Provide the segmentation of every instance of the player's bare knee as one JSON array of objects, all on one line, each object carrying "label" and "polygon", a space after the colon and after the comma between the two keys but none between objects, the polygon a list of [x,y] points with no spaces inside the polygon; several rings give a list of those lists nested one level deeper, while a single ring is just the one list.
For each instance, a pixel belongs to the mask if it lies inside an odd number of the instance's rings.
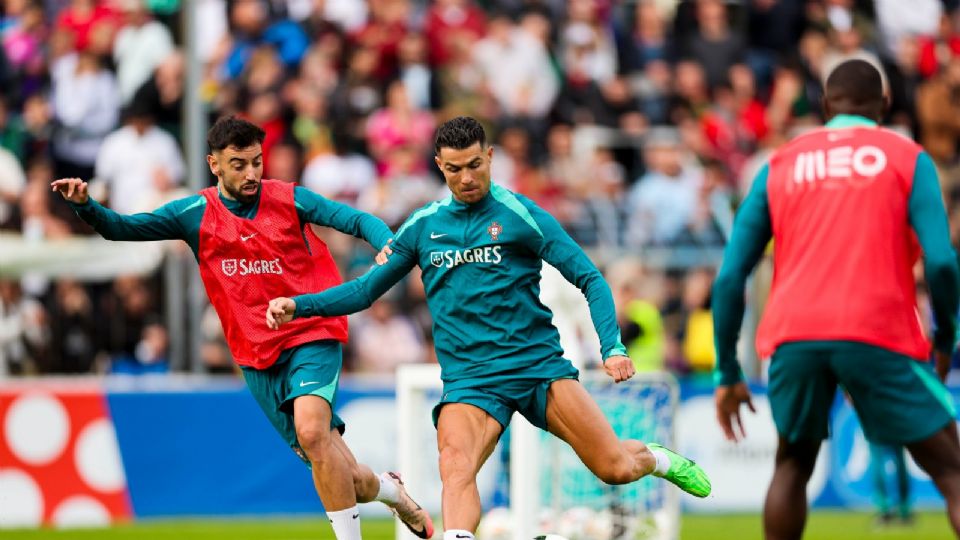
[{"label": "player's bare knee", "polygon": [[299,443],[311,461],[317,461],[321,459],[323,455],[327,454],[332,443],[331,435],[329,430],[319,426],[308,425],[297,426],[296,432]]},{"label": "player's bare knee", "polygon": [[439,465],[441,479],[444,485],[464,485],[473,482],[475,478],[474,469],[466,452],[456,447],[448,446],[440,450]]}]

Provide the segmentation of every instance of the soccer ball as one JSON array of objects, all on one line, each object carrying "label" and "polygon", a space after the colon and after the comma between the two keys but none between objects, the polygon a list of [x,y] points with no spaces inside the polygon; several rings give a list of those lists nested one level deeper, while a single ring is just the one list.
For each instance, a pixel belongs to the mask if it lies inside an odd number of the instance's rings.
[{"label": "soccer ball", "polygon": [[482,519],[478,529],[478,540],[510,540],[512,537],[512,517],[509,509],[504,507],[490,509]]}]

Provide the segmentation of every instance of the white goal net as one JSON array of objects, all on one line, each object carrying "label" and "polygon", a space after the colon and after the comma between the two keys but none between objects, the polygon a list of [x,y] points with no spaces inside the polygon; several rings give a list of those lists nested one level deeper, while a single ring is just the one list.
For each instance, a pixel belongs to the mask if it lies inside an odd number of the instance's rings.
[{"label": "white goal net", "polygon": [[[649,477],[625,486],[609,486],[596,479],[580,461],[569,446],[551,435],[536,428],[515,413],[510,428],[477,479],[485,512],[477,540],[530,540],[539,534],[554,533],[572,540],[673,540],[679,536],[679,491],[659,478]],[[412,365],[399,367],[397,381],[399,466],[412,495],[434,513],[440,513],[440,492],[435,431],[431,421],[431,410],[439,399],[441,384],[438,365]],[[678,399],[678,386],[670,374],[639,374],[626,383],[615,384],[604,373],[581,371],[581,381],[604,412],[619,437],[674,446],[674,416]],[[415,538],[400,525],[397,530],[397,540]],[[494,509],[490,504],[505,503]],[[509,450],[503,447],[509,440]]]}]

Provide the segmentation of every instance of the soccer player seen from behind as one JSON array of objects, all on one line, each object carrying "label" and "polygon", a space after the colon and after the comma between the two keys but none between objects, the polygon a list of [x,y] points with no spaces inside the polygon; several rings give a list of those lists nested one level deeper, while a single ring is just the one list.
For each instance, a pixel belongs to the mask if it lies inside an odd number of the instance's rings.
[{"label": "soccer player seen from behind", "polygon": [[[868,439],[876,444],[905,445],[921,468],[929,474],[946,501],[949,518],[954,531],[960,534],[960,452],[953,401],[940,379],[946,378],[955,341],[960,277],[933,161],[915,142],[878,126],[887,106],[879,71],[866,61],[852,60],[839,64],[826,80],[823,108],[829,123],[782,146],[760,171],[738,213],[713,292],[718,379],[715,398],[718,420],[728,440],[744,436],[739,410],[742,403],[753,409],[735,352],[744,310],[744,284],[771,239],[774,243],[774,275],[769,299],[757,332],[757,352],[763,358],[769,358],[769,400],[779,437],[773,476],[763,509],[766,539],[799,539],[808,514],[805,488],[813,470],[821,441],[828,436],[828,419],[838,385],[848,393]],[[928,361],[931,351],[918,314],[913,268],[922,252],[936,325],[933,346],[939,380]]]},{"label": "soccer player seen from behind", "polygon": [[87,183],[77,178],[53,181],[52,189],[60,192],[82,219],[108,240],[139,241],[179,239],[188,243],[199,263],[202,281],[223,326],[226,340],[251,392],[281,436],[311,468],[315,486],[338,540],[360,540],[359,502],[384,501],[419,538],[431,538],[434,529],[430,518],[407,494],[398,476],[392,473],[374,474],[366,465],[358,464],[341,437],[345,423],[331,411],[336,399],[341,362],[341,344],[347,341],[346,318],[329,318],[299,321],[279,332],[263,329],[262,306],[275,296],[327,289],[343,281],[325,245],[311,230],[309,223],[326,226],[363,239],[379,250],[385,247],[393,234],[381,220],[283,181],[262,179],[264,130],[243,120],[227,116],[217,121],[208,132],[209,167],[218,184],[192,196],[166,204],[151,213],[121,215],[105,208],[87,195]]},{"label": "soccer player seen from behind", "polygon": [[542,261],[553,265],[585,294],[601,345],[605,372],[617,382],[627,381],[635,372],[621,342],[610,289],[596,267],[553,217],[526,198],[490,182],[490,166],[493,153],[481,125],[473,118],[457,117],[440,126],[435,137],[436,161],[452,194],[414,212],[396,233],[389,260],[357,279],[321,293],[272,299],[265,314],[268,326],[282,330],[287,324],[315,316],[338,316],[366,309],[414,267],[419,265],[433,322],[434,341],[443,381],[442,398],[432,412],[437,431],[445,540],[472,538],[482,513],[475,477],[516,410],[532,423],[567,442],[596,477],[610,484],[627,484],[652,473],[665,478],[695,496],[706,497],[712,488],[706,474],[691,461],[659,445],[618,439],[602,412],[578,380],[578,372],[564,356],[550,311],[538,300]]}]

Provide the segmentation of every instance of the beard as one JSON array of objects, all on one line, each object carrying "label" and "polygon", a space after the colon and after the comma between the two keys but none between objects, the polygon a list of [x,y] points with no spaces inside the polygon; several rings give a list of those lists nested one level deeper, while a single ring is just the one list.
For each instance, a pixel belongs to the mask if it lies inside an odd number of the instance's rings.
[{"label": "beard", "polygon": [[[261,187],[259,182],[246,182],[235,188],[224,183],[224,189],[230,197],[242,204],[250,204],[256,201],[259,196]],[[252,193],[246,193],[242,190],[244,186],[248,186],[250,185],[256,185],[256,191]]]}]

